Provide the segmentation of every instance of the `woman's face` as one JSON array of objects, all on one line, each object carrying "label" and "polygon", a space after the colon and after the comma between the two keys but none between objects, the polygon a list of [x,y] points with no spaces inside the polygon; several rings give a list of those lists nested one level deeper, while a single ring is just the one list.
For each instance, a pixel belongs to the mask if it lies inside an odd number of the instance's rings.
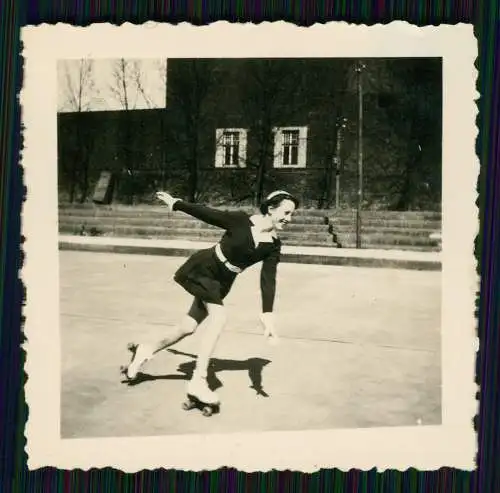
[{"label": "woman's face", "polygon": [[268,211],[272,221],[273,227],[278,230],[282,230],[284,226],[291,221],[292,215],[295,210],[295,204],[292,200],[284,199],[278,206],[274,207],[269,207]]}]

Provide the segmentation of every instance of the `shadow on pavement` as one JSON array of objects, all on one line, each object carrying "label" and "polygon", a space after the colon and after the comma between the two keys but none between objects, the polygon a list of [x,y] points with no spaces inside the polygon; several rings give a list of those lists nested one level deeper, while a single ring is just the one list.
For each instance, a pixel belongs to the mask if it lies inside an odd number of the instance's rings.
[{"label": "shadow on pavement", "polygon": [[[213,358],[210,363],[207,378],[207,383],[212,391],[224,386],[217,376],[217,373],[225,371],[247,371],[251,383],[250,388],[254,389],[258,395],[265,397],[270,397],[263,389],[262,374],[264,367],[268,365],[271,361],[263,358],[251,358],[244,360],[221,359]],[[152,375],[139,372],[133,381],[124,381],[128,386],[134,386],[146,382],[158,380],[191,380],[195,366],[196,355],[179,351],[174,349],[168,349],[172,354],[186,356],[193,360],[186,362],[180,364],[177,370],[182,374],[156,375]]]}]

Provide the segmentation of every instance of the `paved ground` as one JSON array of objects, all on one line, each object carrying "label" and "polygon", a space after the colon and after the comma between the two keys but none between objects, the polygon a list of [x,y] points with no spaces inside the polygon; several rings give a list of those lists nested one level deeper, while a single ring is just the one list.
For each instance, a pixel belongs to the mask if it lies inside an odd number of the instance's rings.
[{"label": "paved ground", "polygon": [[196,411],[185,412],[181,408],[186,380],[192,372],[198,341],[196,335],[178,344],[173,352],[163,352],[146,366],[144,382],[134,386],[122,384],[118,368],[130,358],[125,346],[129,341],[154,340],[163,336],[183,315],[190,303],[189,296],[170,279],[183,258],[66,251],[61,251],[61,323],[63,356],[62,367],[62,437],[143,436],[165,434],[390,426],[440,423],[440,272],[311,265],[281,264],[279,274],[279,294],[276,305],[281,344],[273,348],[264,341],[258,322],[260,295],[258,291],[258,267],[242,275],[227,301],[230,323],[221,338],[214,359],[214,373],[210,379],[222,398],[222,413],[207,419]]}]

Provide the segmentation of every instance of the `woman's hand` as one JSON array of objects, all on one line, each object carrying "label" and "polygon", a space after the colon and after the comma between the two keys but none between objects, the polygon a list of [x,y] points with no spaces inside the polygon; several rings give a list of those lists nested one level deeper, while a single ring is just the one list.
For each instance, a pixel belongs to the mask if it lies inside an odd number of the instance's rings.
[{"label": "woman's hand", "polygon": [[157,199],[165,203],[168,207],[171,212],[173,210],[173,206],[179,199],[175,198],[168,193],[169,192],[158,191],[156,194]]},{"label": "woman's hand", "polygon": [[275,328],[274,317],[272,312],[261,313],[261,321],[264,327],[264,336],[268,342],[272,344],[276,344],[279,342],[279,338]]}]

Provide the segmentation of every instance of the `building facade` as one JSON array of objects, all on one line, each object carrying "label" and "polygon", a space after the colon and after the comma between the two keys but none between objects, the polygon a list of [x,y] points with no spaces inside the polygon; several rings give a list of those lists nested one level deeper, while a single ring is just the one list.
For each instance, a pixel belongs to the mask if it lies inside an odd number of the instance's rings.
[{"label": "building facade", "polygon": [[[88,195],[101,170],[113,171],[119,179],[118,196],[134,200],[145,200],[155,189],[164,188],[189,199],[213,203],[240,203],[257,202],[271,190],[284,188],[298,195],[307,207],[326,207],[337,203],[346,207],[354,206],[358,195],[359,89],[353,60],[292,59],[278,60],[168,60],[167,108],[153,110],[59,114],[59,164],[61,193],[68,195],[71,184],[88,182],[80,196]],[[435,177],[440,173],[440,132],[428,132],[434,120],[427,124],[427,140],[417,162],[410,149],[416,126],[406,129],[391,115],[401,90],[401,85],[372,83],[391,73],[391,61],[374,61],[372,70],[363,80],[363,142],[364,196],[367,207],[375,203],[382,207],[391,207],[402,187],[410,174],[413,196],[436,205],[440,200],[440,185]],[[439,64],[429,62],[437,92],[440,87]],[[416,94],[420,89],[417,79],[414,83]]]}]

